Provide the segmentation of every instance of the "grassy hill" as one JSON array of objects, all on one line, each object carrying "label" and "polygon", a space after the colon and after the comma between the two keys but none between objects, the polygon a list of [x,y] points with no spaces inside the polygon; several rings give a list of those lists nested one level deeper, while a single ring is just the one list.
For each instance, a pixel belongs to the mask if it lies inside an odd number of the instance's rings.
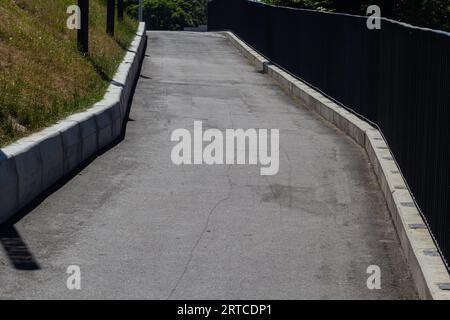
[{"label": "grassy hill", "polygon": [[67,7],[77,2],[72,0],[0,0],[0,147],[17,139],[30,134],[61,119],[70,114],[84,109],[101,99],[107,87],[135,34],[138,22],[125,15],[123,24],[116,21],[116,30],[114,39],[105,33],[106,18],[106,0],[90,0],[90,54],[84,57],[77,51],[76,30],[70,30],[66,28]]}]

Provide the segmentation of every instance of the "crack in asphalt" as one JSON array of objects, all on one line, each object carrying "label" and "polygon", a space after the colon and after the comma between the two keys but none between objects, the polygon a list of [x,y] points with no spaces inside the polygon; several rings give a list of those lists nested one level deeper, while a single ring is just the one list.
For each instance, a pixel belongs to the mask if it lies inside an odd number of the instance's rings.
[{"label": "crack in asphalt", "polygon": [[192,248],[188,259],[180,276],[174,286],[171,290],[166,300],[170,300],[176,291],[178,287],[185,275],[193,258],[194,253],[201,241],[208,228],[210,220],[212,215],[219,206],[226,201],[230,199],[231,195],[232,188],[232,184],[230,174],[231,165],[229,165],[227,169],[227,173],[226,173],[229,185],[229,188],[227,196],[216,203],[209,212],[203,228],[197,240]]},{"label": "crack in asphalt", "polygon": [[280,146],[280,148],[284,153],[288,161],[289,171],[289,209],[292,210],[292,204],[293,200],[292,193],[292,166],[290,158],[288,152],[285,150]]}]

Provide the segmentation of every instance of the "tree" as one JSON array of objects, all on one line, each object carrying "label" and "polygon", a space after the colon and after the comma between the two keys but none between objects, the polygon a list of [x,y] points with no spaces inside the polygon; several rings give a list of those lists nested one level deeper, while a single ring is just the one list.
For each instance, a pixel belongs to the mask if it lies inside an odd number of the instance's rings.
[{"label": "tree", "polygon": [[450,31],[450,4],[449,0],[262,0],[266,3],[283,6],[310,9],[333,11],[338,12],[354,14],[365,15],[366,8],[371,5],[377,5],[381,7],[382,16],[404,22],[419,26]]},{"label": "tree", "polygon": [[[206,16],[207,0],[144,0],[143,6],[144,18],[149,29],[158,30],[181,30],[185,27],[192,27],[206,24],[207,18]],[[126,1],[126,10],[130,15],[137,16],[138,12],[138,1],[134,0]]]},{"label": "tree", "polygon": [[335,1],[333,0],[279,0],[266,0],[263,2],[274,5],[281,6],[306,9],[321,10],[333,11],[334,5],[333,3]]},{"label": "tree", "polygon": [[393,18],[402,21],[415,25],[433,28],[436,29],[442,29],[450,31],[449,21],[450,23],[450,4],[449,0],[435,0],[431,1],[423,0],[398,0],[394,1],[393,12]]}]

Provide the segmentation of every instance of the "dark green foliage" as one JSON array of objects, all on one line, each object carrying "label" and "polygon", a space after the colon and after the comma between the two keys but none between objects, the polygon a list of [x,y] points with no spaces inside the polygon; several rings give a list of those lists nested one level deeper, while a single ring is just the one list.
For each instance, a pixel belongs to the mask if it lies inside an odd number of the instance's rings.
[{"label": "dark green foliage", "polygon": [[308,9],[321,10],[323,9],[328,11],[332,11],[334,7],[333,0],[266,0],[262,2],[274,5],[281,6],[296,8]]},{"label": "dark green foliage", "polygon": [[276,5],[300,8],[332,11],[364,15],[367,7],[374,4],[379,5],[383,16],[418,26],[450,31],[450,0],[263,0],[267,3]]},{"label": "dark green foliage", "polygon": [[397,0],[390,4],[392,12],[392,18],[415,25],[450,31],[450,0]]},{"label": "dark green foliage", "polygon": [[[154,30],[180,30],[186,27],[192,27],[206,24],[206,6],[207,0],[144,0],[144,19],[147,23],[148,28]],[[137,17],[138,13],[138,0],[131,0],[125,2],[126,9],[129,14]]]}]

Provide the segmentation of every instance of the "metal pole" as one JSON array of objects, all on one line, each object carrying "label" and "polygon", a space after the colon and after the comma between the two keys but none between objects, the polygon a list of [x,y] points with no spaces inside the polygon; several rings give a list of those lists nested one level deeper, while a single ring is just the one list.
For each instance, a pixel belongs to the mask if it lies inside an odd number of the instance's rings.
[{"label": "metal pole", "polygon": [[123,21],[123,0],[118,0],[117,5],[118,15],[118,19],[119,21]]},{"label": "metal pole", "polygon": [[89,0],[78,0],[78,5],[80,9],[81,13],[80,20],[81,20],[80,27],[81,27],[77,32],[77,39],[78,45],[80,52],[88,54],[89,48]]},{"label": "metal pole", "polygon": [[139,21],[142,22],[143,22],[143,0],[139,0]]},{"label": "metal pole", "polygon": [[107,27],[106,31],[109,35],[114,36],[114,32],[115,16],[115,0],[108,0],[107,3]]}]

